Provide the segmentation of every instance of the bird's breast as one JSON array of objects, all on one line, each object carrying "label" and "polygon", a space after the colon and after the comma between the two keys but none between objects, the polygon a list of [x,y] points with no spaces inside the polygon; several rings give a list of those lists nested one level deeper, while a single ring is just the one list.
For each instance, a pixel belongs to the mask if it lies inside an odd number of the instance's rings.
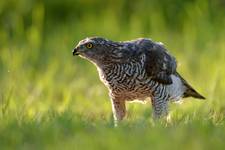
[{"label": "bird's breast", "polygon": [[129,100],[148,97],[146,95],[150,96],[149,95],[150,87],[149,89],[148,83],[150,79],[147,78],[145,71],[141,63],[131,63],[127,64],[122,64],[113,66],[109,68],[100,69],[102,68],[98,68],[100,78],[103,83],[107,86],[111,93],[118,97],[118,96],[122,96]]}]

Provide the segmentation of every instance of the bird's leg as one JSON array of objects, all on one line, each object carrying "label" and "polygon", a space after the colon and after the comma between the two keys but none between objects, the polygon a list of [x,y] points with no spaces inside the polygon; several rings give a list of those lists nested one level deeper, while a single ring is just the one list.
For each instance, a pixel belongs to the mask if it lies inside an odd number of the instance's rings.
[{"label": "bird's leg", "polygon": [[166,118],[168,114],[168,103],[167,98],[166,100],[164,96],[161,96],[156,94],[151,97],[153,110],[153,116],[154,120],[158,120],[158,119],[166,117],[164,118]]},{"label": "bird's leg", "polygon": [[111,99],[112,107],[113,114],[114,118],[114,125],[117,126],[118,122],[121,121],[122,121],[126,114],[126,111],[125,100],[115,99]]}]

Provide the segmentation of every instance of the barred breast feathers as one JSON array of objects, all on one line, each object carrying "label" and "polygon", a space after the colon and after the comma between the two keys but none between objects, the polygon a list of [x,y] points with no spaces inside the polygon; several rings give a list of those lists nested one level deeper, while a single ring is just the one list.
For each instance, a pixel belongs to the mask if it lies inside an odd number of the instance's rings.
[{"label": "barred breast feathers", "polygon": [[100,66],[97,67],[99,72],[99,76],[100,76],[102,82],[103,82],[108,86],[112,87],[113,88],[115,86],[122,86],[116,88],[122,88],[120,87],[127,88],[131,88],[133,87],[137,79],[140,82],[144,82],[145,79],[146,81],[145,71],[144,67],[145,55],[141,55],[139,59],[140,60],[134,60],[134,59],[129,62],[123,63],[113,63]]}]

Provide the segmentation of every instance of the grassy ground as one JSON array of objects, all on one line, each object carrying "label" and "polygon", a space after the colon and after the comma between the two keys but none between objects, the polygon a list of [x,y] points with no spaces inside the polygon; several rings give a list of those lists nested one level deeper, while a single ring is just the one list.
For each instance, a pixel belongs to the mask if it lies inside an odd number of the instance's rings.
[{"label": "grassy ground", "polygon": [[[64,2],[57,1],[53,4],[51,1],[39,2],[23,0],[19,1],[0,2],[0,17],[1,21],[0,30],[0,149],[83,149],[178,149],[224,149],[225,129],[225,103],[224,99],[225,79],[225,27],[225,13],[222,1],[217,0],[213,2],[200,0],[196,1],[187,1],[181,2],[173,0],[173,6],[166,0],[159,4],[155,1],[141,1],[131,5],[127,0],[122,1],[116,0],[103,5],[102,1],[98,0],[94,3],[89,1],[72,1],[68,0]],[[169,125],[162,122],[154,123],[151,119],[151,104],[128,104],[128,114],[126,118],[118,128],[113,127],[110,102],[108,97],[107,90],[99,80],[96,68],[88,62],[77,57],[73,57],[71,51],[81,38],[95,35],[102,36],[114,40],[127,40],[140,37],[149,37],[157,41],[162,41],[179,62],[178,71],[201,93],[207,98],[205,101],[197,100],[191,98],[185,99],[182,105],[170,104],[172,121]]]}]

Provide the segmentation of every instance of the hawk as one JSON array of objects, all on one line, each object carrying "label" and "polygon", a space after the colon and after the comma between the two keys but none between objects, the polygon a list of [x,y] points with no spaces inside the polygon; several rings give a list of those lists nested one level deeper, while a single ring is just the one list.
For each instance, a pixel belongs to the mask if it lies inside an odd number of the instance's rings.
[{"label": "hawk", "polygon": [[162,43],[152,41],[151,39],[141,38],[129,41],[120,42],[116,42],[100,37],[91,37],[80,41],[73,51],[73,55],[78,55],[86,59],[91,62],[97,67],[101,81],[105,84],[109,91],[115,123],[122,120],[126,113],[126,109],[125,102],[136,100],[145,101],[149,96],[151,99],[153,110],[153,117],[157,119],[168,115],[168,102],[173,101],[178,101],[182,98],[188,97],[192,97],[200,99],[206,99],[201,95],[189,84],[187,82],[176,70],[177,66],[176,59],[170,55]]}]

